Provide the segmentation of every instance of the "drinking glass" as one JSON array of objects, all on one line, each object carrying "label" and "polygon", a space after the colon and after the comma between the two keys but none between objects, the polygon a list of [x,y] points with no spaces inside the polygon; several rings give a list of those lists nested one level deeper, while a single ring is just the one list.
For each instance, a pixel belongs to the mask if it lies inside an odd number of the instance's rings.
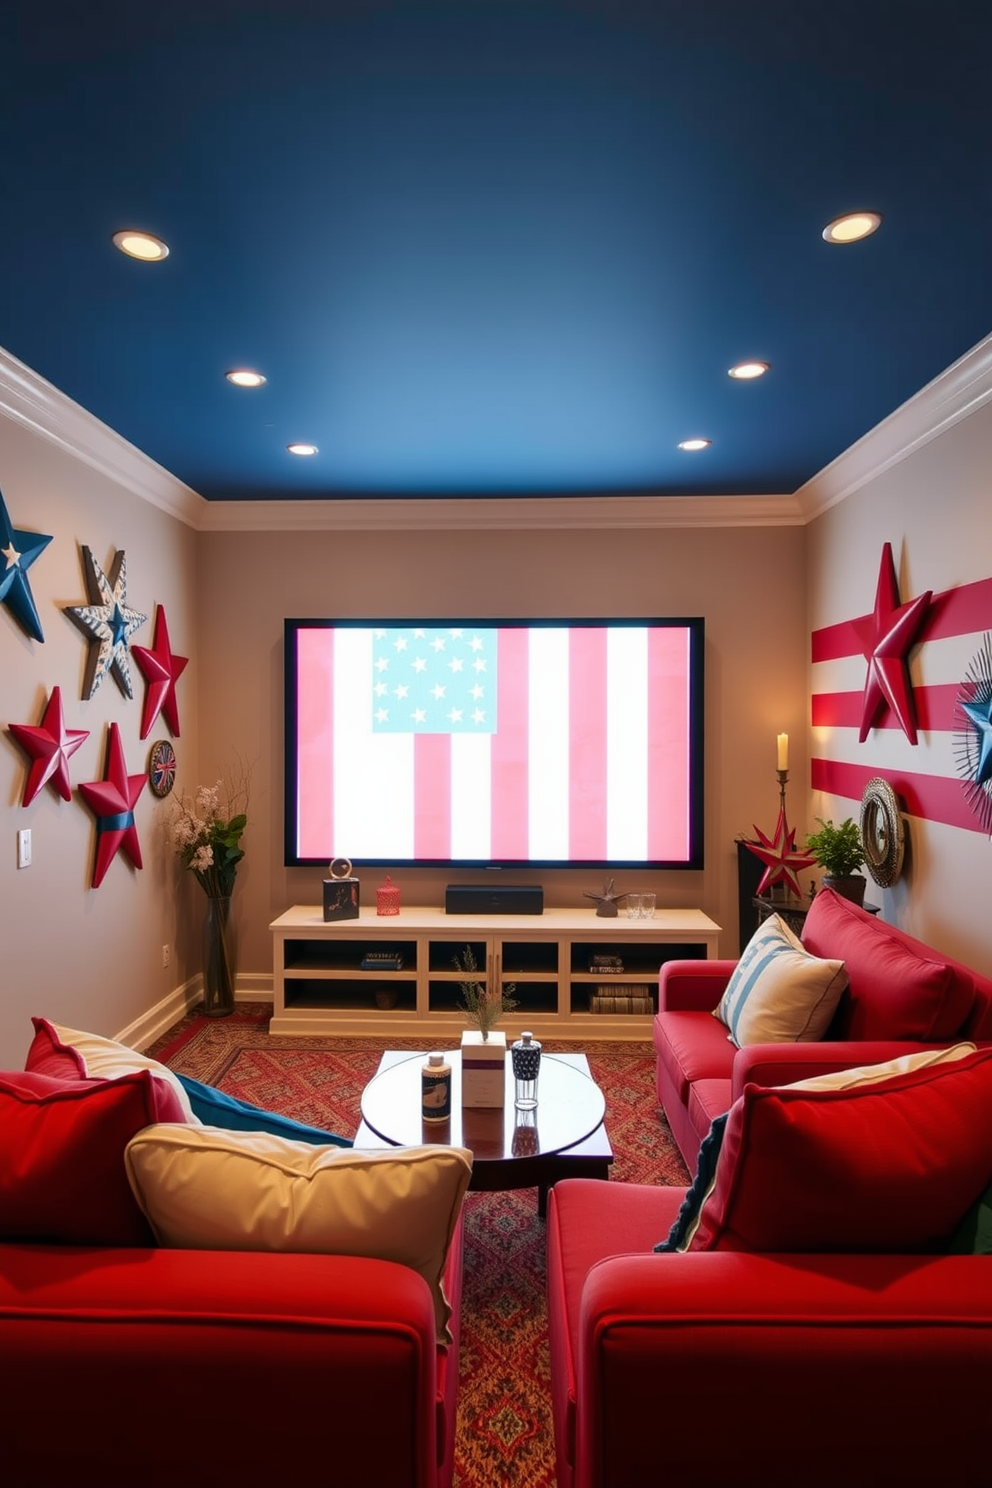
[{"label": "drinking glass", "polygon": [[627,917],[633,919],[641,918],[643,914],[642,904],[643,898],[642,894],[632,893],[626,895],[626,905]]},{"label": "drinking glass", "polygon": [[653,919],[655,915],[656,897],[655,893],[645,893],[640,896],[641,903],[640,910],[640,918]]}]

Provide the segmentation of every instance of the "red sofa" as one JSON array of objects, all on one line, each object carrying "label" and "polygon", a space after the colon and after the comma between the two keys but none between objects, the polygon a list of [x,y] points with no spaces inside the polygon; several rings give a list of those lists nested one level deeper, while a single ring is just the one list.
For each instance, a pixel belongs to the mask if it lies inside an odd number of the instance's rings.
[{"label": "red sofa", "polygon": [[67,1481],[140,1482],[144,1488],[172,1488],[190,1482],[265,1488],[290,1480],[336,1488],[447,1488],[451,1484],[456,1406],[462,1246],[460,1228],[451,1246],[445,1278],[454,1343],[438,1346],[429,1285],[416,1272],[397,1263],[344,1256],[0,1244],[0,1380],[4,1472],[20,1488],[44,1488]]},{"label": "red sofa", "polygon": [[[453,1475],[462,1265],[461,1197],[470,1171],[455,1151],[372,1154],[366,1168],[359,1154],[263,1132],[229,1131],[200,1123],[178,1078],[164,1066],[111,1041],[38,1021],[25,1072],[0,1072],[0,1453],[6,1480],[20,1488],[45,1488],[60,1482],[140,1483],[146,1488],[202,1483],[264,1488],[290,1480],[339,1488],[449,1488]],[[174,1234],[180,1212],[193,1227],[186,1238]],[[166,1165],[156,1190],[155,1163]],[[313,1244],[315,1222],[326,1243]]]},{"label": "red sofa", "polygon": [[653,1025],[658,1098],[690,1173],[695,1169],[699,1147],[714,1118],[726,1111],[748,1083],[780,1085],[845,1066],[877,1063],[912,1051],[961,1039],[992,1040],[992,981],[871,915],[830,890],[821,890],[811,903],[802,934],[803,947],[816,957],[841,959],[850,978],[824,1042],[756,1044],[737,1049],[727,1036],[727,1027],[713,1015],[737,963],[731,960],[673,961],[662,966],[659,985],[659,1009]]},{"label": "red sofa", "polygon": [[857,1488],[985,1482],[989,1477],[987,1445],[975,1424],[984,1418],[992,1369],[992,1266],[988,1257],[861,1254],[756,1254],[727,1250],[655,1256],[652,1246],[665,1237],[684,1197],[684,1190],[570,1179],[551,1190],[548,1225],[548,1297],[558,1488],[640,1488],[651,1483],[713,1488],[802,1484],[802,1488]]}]

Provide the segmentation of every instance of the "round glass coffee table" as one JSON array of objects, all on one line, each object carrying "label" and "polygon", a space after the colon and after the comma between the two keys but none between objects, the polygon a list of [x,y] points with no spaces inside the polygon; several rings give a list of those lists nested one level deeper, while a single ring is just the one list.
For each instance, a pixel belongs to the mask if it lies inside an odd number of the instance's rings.
[{"label": "round glass coffee table", "polygon": [[452,1068],[452,1116],[445,1122],[424,1122],[421,1113],[421,1071],[427,1052],[387,1051],[361,1098],[362,1122],[354,1141],[359,1149],[436,1144],[467,1147],[473,1154],[472,1190],[493,1191],[537,1186],[540,1214],[545,1212],[547,1189],[565,1175],[607,1179],[613,1155],[604,1125],[605,1097],[591,1077],[585,1054],[543,1054],[541,1062],[537,1109],[525,1113],[514,1108],[514,1083],[509,1059],[505,1065],[504,1108],[461,1107],[461,1052],[444,1052]]}]

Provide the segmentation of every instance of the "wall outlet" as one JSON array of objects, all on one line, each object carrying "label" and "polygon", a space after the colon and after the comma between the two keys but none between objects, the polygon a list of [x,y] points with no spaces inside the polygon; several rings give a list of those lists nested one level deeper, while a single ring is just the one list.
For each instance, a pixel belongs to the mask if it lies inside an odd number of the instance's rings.
[{"label": "wall outlet", "polygon": [[162,968],[165,969],[169,968],[171,964],[171,947],[168,943],[162,946],[161,957]]},{"label": "wall outlet", "polygon": [[26,868],[32,865],[32,834],[30,829],[20,829],[17,834],[18,844],[18,868]]}]

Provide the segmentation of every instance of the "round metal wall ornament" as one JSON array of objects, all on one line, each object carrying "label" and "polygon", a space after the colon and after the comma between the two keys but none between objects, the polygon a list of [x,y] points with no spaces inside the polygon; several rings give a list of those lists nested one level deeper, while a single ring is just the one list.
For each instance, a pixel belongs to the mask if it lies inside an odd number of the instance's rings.
[{"label": "round metal wall ornament", "polygon": [[896,883],[901,875],[905,845],[905,828],[897,797],[888,782],[876,776],[868,781],[863,791],[860,818],[860,827],[866,860],[865,865],[873,880],[882,887],[889,887]]},{"label": "round metal wall ornament", "polygon": [[172,744],[166,740],[160,740],[153,744],[149,754],[148,771],[149,786],[153,795],[159,798],[167,797],[174,788],[176,773],[176,756]]}]

